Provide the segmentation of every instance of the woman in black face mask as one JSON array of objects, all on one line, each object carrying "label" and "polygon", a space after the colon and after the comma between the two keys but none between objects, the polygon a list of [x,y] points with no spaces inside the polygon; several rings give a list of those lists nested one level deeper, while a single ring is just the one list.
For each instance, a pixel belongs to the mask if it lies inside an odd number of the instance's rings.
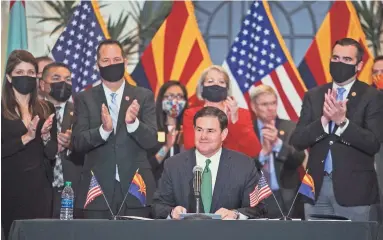
[{"label": "woman in black face mask", "polygon": [[[253,130],[250,112],[247,110],[239,107],[234,97],[230,96],[231,87],[229,77],[227,73],[221,66],[213,65],[205,70],[202,74],[196,90],[197,97],[204,102],[204,106],[211,106],[219,108],[227,114],[229,121],[228,128],[229,132],[227,137],[223,143],[223,147],[241,152],[249,156],[254,157],[258,155],[261,148],[258,140]],[[185,149],[189,149],[195,146],[193,119],[196,112],[200,110],[203,106],[186,109],[184,116],[184,143]]]},{"label": "woman in black face mask", "polygon": [[37,98],[37,82],[36,78],[37,64],[33,55],[26,51],[22,50],[15,50],[10,54],[6,67],[6,75],[5,84],[2,94],[2,101],[1,144],[2,150],[1,161],[2,167],[1,171],[2,177],[2,226],[7,236],[11,225],[14,220],[19,219],[51,218],[52,187],[51,178],[47,177],[52,175],[51,160],[54,160],[57,150],[57,139],[56,122],[53,114],[54,110],[53,105],[50,104]]}]

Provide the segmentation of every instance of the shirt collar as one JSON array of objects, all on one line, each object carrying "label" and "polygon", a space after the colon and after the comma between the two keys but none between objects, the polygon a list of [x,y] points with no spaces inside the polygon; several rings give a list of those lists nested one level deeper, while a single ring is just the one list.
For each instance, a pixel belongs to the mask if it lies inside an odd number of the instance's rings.
[{"label": "shirt collar", "polygon": [[200,153],[197,149],[195,150],[196,158],[199,159],[197,158],[204,159],[210,159],[212,163],[213,162],[216,162],[220,160],[221,155],[222,151],[222,146],[214,155],[209,158]]},{"label": "shirt collar", "polygon": [[349,92],[352,86],[355,82],[356,80],[353,81],[343,86],[338,85],[336,82],[333,82],[333,89],[335,89],[335,90],[339,88],[343,87],[347,93]]},{"label": "shirt collar", "polygon": [[60,106],[62,110],[63,108],[64,110],[66,103],[67,102],[63,102],[57,105],[55,105],[55,107]]},{"label": "shirt collar", "polygon": [[[59,104],[55,104],[54,107],[58,107],[58,106],[62,108],[60,109],[64,109],[67,101],[63,102],[59,102]],[[50,101],[45,97],[44,96],[44,100],[48,102]]]},{"label": "shirt collar", "polygon": [[[122,85],[115,92],[117,95],[118,96],[122,96],[125,85],[125,81],[123,81]],[[108,88],[104,83],[102,83],[105,93],[108,96],[110,96],[111,92],[112,93],[114,92]]]},{"label": "shirt collar", "polygon": [[257,119],[257,126],[260,131],[264,126],[263,122],[261,120]]}]

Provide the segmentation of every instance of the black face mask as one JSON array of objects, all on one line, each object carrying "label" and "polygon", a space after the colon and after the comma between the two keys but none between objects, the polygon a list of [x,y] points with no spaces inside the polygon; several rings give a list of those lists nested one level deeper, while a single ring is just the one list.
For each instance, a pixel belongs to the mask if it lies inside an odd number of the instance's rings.
[{"label": "black face mask", "polygon": [[72,86],[66,82],[62,81],[62,82],[51,83],[50,85],[51,89],[49,94],[56,100],[60,102],[65,102],[68,100],[72,93]]},{"label": "black face mask", "polygon": [[13,88],[21,94],[26,95],[33,92],[36,88],[37,82],[35,77],[25,76],[13,76],[12,79],[12,84]]},{"label": "black face mask", "polygon": [[213,85],[211,86],[203,86],[202,97],[203,98],[211,102],[220,102],[226,99],[227,97],[228,92],[227,88],[217,85]]},{"label": "black face mask", "polygon": [[116,64],[115,64],[104,67],[99,66],[100,74],[103,79],[110,82],[116,82],[122,79],[123,75],[124,77],[125,67],[124,62]]},{"label": "black face mask", "polygon": [[356,66],[356,65],[341,63],[343,62],[330,62],[330,73],[333,79],[336,83],[342,83],[348,80],[352,77],[357,73]]}]

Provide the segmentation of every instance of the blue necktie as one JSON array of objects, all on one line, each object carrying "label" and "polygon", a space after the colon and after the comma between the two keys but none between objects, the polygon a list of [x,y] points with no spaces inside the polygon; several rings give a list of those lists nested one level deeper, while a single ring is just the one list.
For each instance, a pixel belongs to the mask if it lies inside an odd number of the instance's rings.
[{"label": "blue necktie", "polygon": [[[275,170],[275,165],[274,152],[271,152],[267,161],[263,163],[263,168],[262,168],[265,174],[264,175],[267,182],[273,191],[277,191],[280,188],[278,183],[277,176]],[[260,134],[261,144],[263,144],[263,138],[262,131],[262,127],[260,127],[259,130]]]},{"label": "blue necktie", "polygon": [[112,93],[110,94],[111,98],[111,103],[109,107],[109,111],[112,119],[113,124],[114,132],[116,132],[117,123],[118,115],[118,110],[117,101],[116,99],[117,95],[116,93]]},{"label": "blue necktie", "polygon": [[[113,125],[114,133],[116,133],[117,124],[118,114],[118,110],[117,99],[116,101],[117,94],[115,93],[110,93],[111,99],[109,107],[109,111],[112,119]],[[118,170],[118,167],[116,163],[116,170],[115,179],[118,181],[120,181]]]},{"label": "blue necktie", "polygon": [[[328,152],[327,156],[325,160],[325,169],[324,167],[325,172],[330,173],[328,174],[332,173],[333,167],[332,161],[331,148]],[[343,100],[344,98],[343,94],[345,93],[346,89],[341,87],[339,88],[337,88],[337,100]],[[331,120],[329,123],[330,125],[331,133],[333,132],[334,126],[335,125]]]}]

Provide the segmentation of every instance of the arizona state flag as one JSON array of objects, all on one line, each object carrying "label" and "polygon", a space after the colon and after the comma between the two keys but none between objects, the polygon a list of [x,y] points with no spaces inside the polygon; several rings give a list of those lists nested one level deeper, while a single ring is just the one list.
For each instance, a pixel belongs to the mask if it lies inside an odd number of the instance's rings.
[{"label": "arizona state flag", "polygon": [[352,38],[359,42],[364,49],[363,65],[362,69],[358,74],[359,80],[371,84],[371,69],[373,62],[373,57],[367,46],[365,35],[361,27],[360,22],[353,5],[352,5],[351,1],[341,1],[339,0],[334,2],[323,22],[298,69],[307,89],[333,81],[332,80],[329,69],[332,47],[337,40],[347,37]]},{"label": "arizona state flag", "polygon": [[140,61],[131,75],[138,86],[145,87],[152,90],[156,97],[161,85],[170,80],[174,80],[179,81],[186,86],[188,92],[190,105],[196,105],[197,101],[195,96],[195,92],[198,80],[203,70],[212,64],[207,48],[199,28],[194,12],[194,7],[191,1],[174,1],[171,12],[165,20],[142,55]]},{"label": "arizona state flag", "polygon": [[298,192],[308,198],[308,200],[312,202],[313,204],[315,201],[315,188],[314,181],[310,174],[309,175],[307,171],[306,172],[301,182]]}]

